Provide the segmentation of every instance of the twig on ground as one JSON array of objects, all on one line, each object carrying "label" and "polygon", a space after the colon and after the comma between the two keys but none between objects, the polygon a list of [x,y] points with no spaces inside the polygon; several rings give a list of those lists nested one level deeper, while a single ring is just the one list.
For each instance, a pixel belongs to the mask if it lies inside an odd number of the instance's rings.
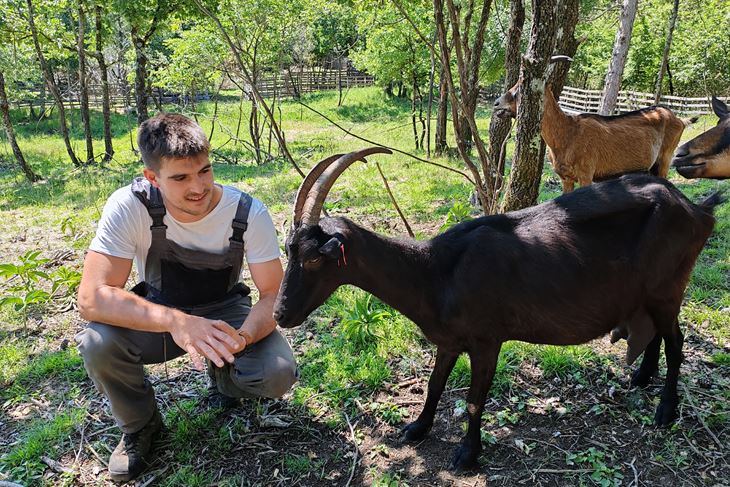
[{"label": "twig on ground", "polygon": [[169,467],[169,464],[159,471],[152,474],[150,478],[148,479],[143,483],[138,486],[140,487],[146,487],[149,485],[157,478],[167,471]]},{"label": "twig on ground", "polygon": [[355,468],[357,464],[358,458],[358,454],[359,450],[357,444],[357,439],[355,435],[354,428],[348,416],[347,412],[344,412],[345,418],[349,427],[354,447],[353,462],[351,468],[349,477],[345,487],[349,487],[354,476]]},{"label": "twig on ground", "polygon": [[416,384],[416,383],[420,382],[420,378],[413,378],[401,382],[397,384],[396,385],[397,388],[401,388]]},{"label": "twig on ground", "polygon": [[101,463],[106,467],[108,467],[108,463],[101,457],[91,445],[87,443],[86,447],[97,459],[100,463]]},{"label": "twig on ground", "polygon": [[638,487],[639,487],[638,471],[637,470],[635,466],[636,457],[634,456],[629,464],[629,465],[633,471],[634,475],[634,481],[633,486]]},{"label": "twig on ground", "polygon": [[570,473],[586,473],[595,471],[592,469],[541,469],[543,468],[535,470],[535,473],[551,473],[555,474]]},{"label": "twig on ground", "polygon": [[72,469],[64,466],[59,462],[54,460],[49,457],[45,456],[41,456],[41,461],[54,471],[58,473],[74,474],[76,472]]},{"label": "twig on ground", "polygon": [[685,394],[685,396],[693,409],[694,409],[699,422],[710,436],[715,442],[717,444],[721,451],[725,449],[725,446],[709,428],[704,420],[704,419],[699,411],[697,411],[697,408],[687,387],[683,384],[682,384]]}]

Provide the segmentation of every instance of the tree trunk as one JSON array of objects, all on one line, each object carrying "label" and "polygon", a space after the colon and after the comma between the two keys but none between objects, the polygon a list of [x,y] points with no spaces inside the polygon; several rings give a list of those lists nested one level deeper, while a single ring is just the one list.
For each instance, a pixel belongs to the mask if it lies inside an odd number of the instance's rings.
[{"label": "tree trunk", "polygon": [[7,136],[9,142],[16,160],[29,182],[34,182],[42,179],[34,173],[26,161],[16,140],[9,113],[9,105],[6,93],[4,76],[2,71],[0,71],[0,111],[2,112],[3,122]]},{"label": "tree trunk", "polygon": [[412,77],[412,83],[411,112],[411,116],[412,126],[415,144],[415,149],[418,150],[419,148],[419,138],[417,126],[416,115],[417,89],[417,84],[415,72]]},{"label": "tree trunk", "polygon": [[[563,55],[573,58],[576,53],[580,42],[574,37],[575,29],[579,19],[580,7],[580,0],[563,0],[559,5],[558,17],[560,20],[560,27],[557,34],[556,45],[554,52],[557,55]],[[570,67],[570,62],[564,61],[559,61],[550,64],[550,75],[548,80],[557,101],[560,96],[564,87]]]},{"label": "tree trunk", "polygon": [[[507,44],[505,52],[505,76],[504,91],[508,90],[518,82],[520,67],[520,44],[525,18],[525,11],[522,0],[513,0],[510,5],[510,23]],[[506,155],[506,141],[511,128],[511,119],[493,116],[490,121],[489,140],[490,145],[489,152],[494,170],[495,190],[492,195],[491,209],[495,210],[499,195],[502,189]]]},{"label": "tree trunk", "polygon": [[147,93],[146,89],[147,73],[146,65],[147,59],[145,52],[146,47],[146,43],[144,39],[138,35],[136,27],[133,27],[131,31],[132,42],[135,50],[135,96],[138,124],[141,124],[149,118]]},{"label": "tree trunk", "polygon": [[[482,174],[488,179],[492,175],[484,168],[488,167],[488,154],[477,129],[474,111],[470,109],[469,102],[472,65],[480,62],[485,31],[491,5],[491,1],[487,0],[483,4],[478,28],[474,38],[474,44],[470,46],[468,41],[472,38],[469,32],[470,22],[473,12],[473,3],[469,5],[469,10],[466,14],[463,31],[460,25],[461,10],[451,0],[447,0],[453,43],[456,55],[460,91],[458,93],[450,68],[450,49],[447,37],[447,30],[444,15],[443,0],[434,0],[434,17],[436,25],[441,62],[446,68],[444,72],[451,104],[452,122],[459,155],[469,170],[483,213],[488,213],[491,180],[484,184]],[[472,159],[464,142],[462,120],[462,114],[464,121],[468,124],[477,148],[482,169],[482,173]],[[478,82],[476,88],[478,95]]]},{"label": "tree trunk", "polygon": [[211,123],[211,130],[207,139],[212,142],[212,139],[214,132],[217,119],[219,99],[220,92],[223,86],[224,82],[224,78],[222,76],[221,81],[215,94],[214,105],[214,111]]},{"label": "tree trunk", "polygon": [[533,0],[533,23],[528,51],[523,60],[521,100],[517,114],[516,141],[515,155],[506,194],[501,211],[511,211],[534,205],[537,201],[543,165],[543,160],[539,157],[541,141],[540,126],[544,109],[544,91],[547,80],[548,61],[555,45],[557,22],[556,0]]},{"label": "tree trunk", "polygon": [[437,110],[437,116],[435,138],[434,142],[436,155],[441,155],[445,153],[447,149],[446,133],[447,121],[448,99],[448,91],[447,82],[445,78],[445,70],[442,65],[440,74],[439,87],[439,98]]},{"label": "tree trunk", "polygon": [[62,134],[68,155],[74,166],[80,166],[80,162],[76,156],[70,142],[65,109],[60,91],[50,70],[47,64],[38,39],[38,35],[34,20],[34,12],[32,0],[27,0],[28,10],[28,20],[36,52],[47,86],[51,91],[59,111],[59,123]]},{"label": "tree trunk", "polygon": [[[433,50],[431,50],[431,68],[429,77],[429,81],[427,109],[426,141],[427,158],[431,158],[431,125],[433,102],[434,79],[435,75],[435,54]],[[435,42],[435,33],[431,40],[433,45]]]},{"label": "tree trunk", "polygon": [[675,27],[678,14],[679,4],[679,0],[674,0],[673,7],[668,26],[668,30],[663,53],[655,90],[654,104],[658,105],[661,97],[663,80],[665,72],[667,68],[669,54],[673,36],[673,32]]},{"label": "tree trunk", "polygon": [[89,94],[88,90],[85,48],[85,39],[86,19],[82,3],[79,1],[78,10],[78,27],[77,48],[79,68],[80,104],[81,117],[83,122],[86,148],[86,164],[92,164],[94,160],[93,145],[89,106]]},{"label": "tree trunk", "polygon": [[638,0],[624,0],[621,17],[620,27],[616,34],[611,60],[605,80],[603,95],[599,107],[599,114],[604,115],[609,115],[613,114],[616,104],[621,84],[623,72],[631,40],[633,26],[636,14]]},{"label": "tree trunk", "polygon": [[114,153],[111,129],[111,115],[110,96],[107,65],[104,58],[103,51],[102,22],[102,10],[100,4],[96,4],[95,8],[96,50],[94,57],[99,65],[100,76],[101,80],[102,94],[103,128],[104,133],[105,153],[103,161],[107,162],[111,160]]}]

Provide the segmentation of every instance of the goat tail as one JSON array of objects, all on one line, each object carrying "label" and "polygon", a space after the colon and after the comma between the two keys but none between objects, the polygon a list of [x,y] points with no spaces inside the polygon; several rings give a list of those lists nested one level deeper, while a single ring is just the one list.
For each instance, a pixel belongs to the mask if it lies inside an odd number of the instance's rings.
[{"label": "goat tail", "polygon": [[714,209],[715,207],[724,203],[727,201],[727,188],[721,188],[720,190],[716,191],[699,203],[699,206],[705,211],[711,214],[714,213]]},{"label": "goat tail", "polygon": [[692,116],[694,117],[686,118],[682,118],[681,120],[685,127],[688,127],[693,124],[699,120],[699,116]]}]

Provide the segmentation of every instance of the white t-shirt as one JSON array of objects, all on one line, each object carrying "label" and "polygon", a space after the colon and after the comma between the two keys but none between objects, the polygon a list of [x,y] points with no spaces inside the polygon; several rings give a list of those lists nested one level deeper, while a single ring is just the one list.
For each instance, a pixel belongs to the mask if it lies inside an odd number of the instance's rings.
[{"label": "white t-shirt", "polygon": [[[144,273],[146,258],[151,242],[151,231],[152,219],[144,205],[131,191],[131,184],[115,191],[108,200],[104,208],[95,236],[90,245],[90,250],[111,256],[134,260],[141,281],[145,279]],[[210,213],[200,220],[189,223],[183,223],[176,220],[167,213],[163,221],[168,227],[166,233],[167,238],[188,249],[223,254],[228,250],[232,233],[231,224],[236,212],[241,191],[233,187],[223,186],[223,193],[220,201]],[[248,226],[244,235],[245,257],[248,264],[265,262],[281,257],[275,228],[265,204],[253,197],[248,217]],[[149,183],[145,180],[145,186],[149,196]]]}]

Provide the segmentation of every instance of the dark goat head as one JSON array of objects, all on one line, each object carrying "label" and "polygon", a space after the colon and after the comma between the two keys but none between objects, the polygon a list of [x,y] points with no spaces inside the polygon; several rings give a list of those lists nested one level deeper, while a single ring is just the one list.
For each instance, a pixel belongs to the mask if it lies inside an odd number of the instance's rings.
[{"label": "dark goat head", "polygon": [[679,174],[689,179],[700,178],[725,179],[730,177],[730,111],[725,103],[713,96],[712,101],[713,110],[719,118],[718,124],[714,127],[677,148],[672,163]]},{"label": "dark goat head", "polygon": [[322,304],[340,285],[346,283],[347,250],[346,239],[346,229],[339,227],[336,219],[326,219],[320,225],[320,214],[327,195],[339,175],[354,162],[360,160],[366,162],[366,157],[376,153],[391,154],[391,150],[381,147],[373,147],[343,155],[339,154],[326,158],[313,167],[302,183],[298,191],[294,209],[293,221],[286,242],[288,262],[283,281],[274,308],[274,317],[280,327],[289,328],[300,325],[312,311]]}]

